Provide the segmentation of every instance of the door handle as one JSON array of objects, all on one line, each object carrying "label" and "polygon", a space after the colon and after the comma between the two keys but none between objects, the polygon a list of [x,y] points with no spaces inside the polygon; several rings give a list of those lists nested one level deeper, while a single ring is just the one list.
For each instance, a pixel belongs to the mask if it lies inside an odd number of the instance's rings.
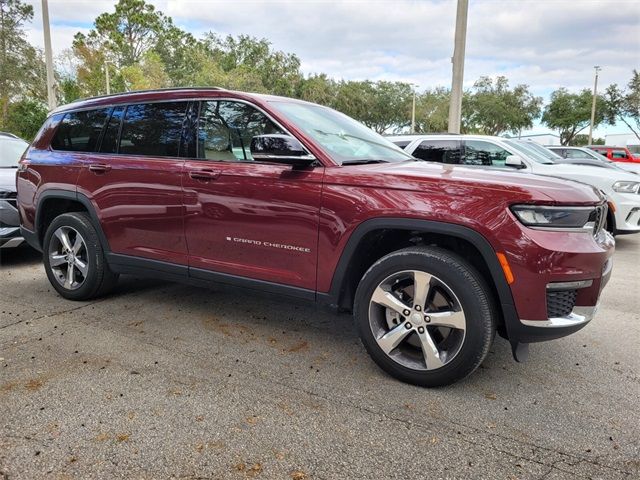
[{"label": "door handle", "polygon": [[89,165],[89,170],[97,174],[105,173],[111,170],[112,166],[105,164],[93,164]]},{"label": "door handle", "polygon": [[202,181],[208,181],[216,179],[219,175],[219,172],[217,171],[205,169],[206,170],[193,170],[188,173],[191,179]]}]

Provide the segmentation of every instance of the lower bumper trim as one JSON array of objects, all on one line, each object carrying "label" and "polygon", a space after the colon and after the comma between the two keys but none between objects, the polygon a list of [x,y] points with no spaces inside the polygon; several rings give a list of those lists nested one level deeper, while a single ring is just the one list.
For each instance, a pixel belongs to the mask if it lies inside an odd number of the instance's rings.
[{"label": "lower bumper trim", "polygon": [[553,328],[558,328],[582,326],[586,324],[592,320],[598,308],[598,305],[594,306],[576,306],[569,315],[565,316],[565,317],[551,318],[547,320],[519,320],[522,324],[530,327]]}]

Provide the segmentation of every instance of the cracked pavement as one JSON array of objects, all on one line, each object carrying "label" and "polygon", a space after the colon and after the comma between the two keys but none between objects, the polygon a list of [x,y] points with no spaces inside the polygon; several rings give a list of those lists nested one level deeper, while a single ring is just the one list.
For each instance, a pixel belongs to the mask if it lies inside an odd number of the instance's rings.
[{"label": "cracked pavement", "polygon": [[38,254],[27,248],[3,251],[0,260],[0,479],[71,478],[255,478],[328,479],[351,478],[494,478],[543,479],[576,478],[640,478],[640,255],[640,235],[618,237],[612,280],[605,290],[597,318],[582,331],[560,340],[532,345],[528,363],[514,363],[507,343],[498,337],[482,367],[467,380],[446,388],[429,390],[402,384],[388,377],[373,364],[360,344],[349,316],[338,316],[310,306],[262,297],[241,289],[229,291],[204,289],[133,277],[122,277],[116,292],[103,299],[78,304],[61,299],[48,284]]}]

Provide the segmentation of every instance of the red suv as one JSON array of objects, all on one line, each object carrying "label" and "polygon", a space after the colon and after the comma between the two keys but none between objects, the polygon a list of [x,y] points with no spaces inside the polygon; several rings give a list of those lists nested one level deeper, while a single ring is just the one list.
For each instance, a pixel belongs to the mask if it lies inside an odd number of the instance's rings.
[{"label": "red suv", "polygon": [[295,297],[352,311],[363,343],[377,364],[397,379],[425,386],[447,385],[473,372],[486,356],[496,332],[510,341],[516,359],[526,356],[528,343],[560,337],[579,330],[593,318],[601,291],[610,276],[615,241],[603,228],[607,201],[592,187],[568,181],[419,161],[354,120],[331,109],[292,99],[209,88],[140,92],[96,98],[69,104],[53,112],[20,162],[17,184],[22,233],[30,244],[43,251],[46,274],[59,295],[72,300],[85,300],[107,293],[121,274],[144,274],[198,285],[215,283]]},{"label": "red suv", "polygon": [[624,147],[617,147],[598,145],[586,146],[588,148],[606,157],[612,161],[617,162],[623,162],[640,163],[640,158],[634,156],[628,148]]}]

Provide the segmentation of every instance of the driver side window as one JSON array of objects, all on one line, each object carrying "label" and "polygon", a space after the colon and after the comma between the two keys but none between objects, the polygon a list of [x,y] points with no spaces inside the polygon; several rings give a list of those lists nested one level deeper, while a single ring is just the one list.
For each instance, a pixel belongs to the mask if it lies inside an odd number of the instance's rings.
[{"label": "driver side window", "polygon": [[472,140],[465,141],[464,155],[461,163],[466,165],[492,166],[497,167],[505,167],[506,159],[511,153],[499,146],[486,141]]},{"label": "driver side window", "polygon": [[268,134],[280,134],[284,132],[278,127],[264,114],[250,105],[241,102],[225,101],[202,101],[198,125],[198,158],[217,161],[253,161],[250,151],[251,140],[254,136]]}]

